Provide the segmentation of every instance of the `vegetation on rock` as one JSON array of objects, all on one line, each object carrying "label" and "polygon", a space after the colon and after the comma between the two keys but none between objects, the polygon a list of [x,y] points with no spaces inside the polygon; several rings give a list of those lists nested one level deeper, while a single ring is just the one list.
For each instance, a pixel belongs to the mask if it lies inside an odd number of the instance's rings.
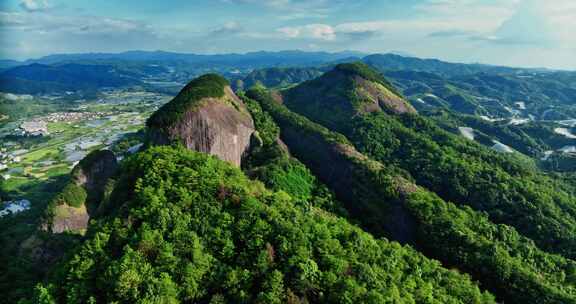
[{"label": "vegetation on rock", "polygon": [[158,110],[148,119],[147,124],[148,127],[159,128],[159,129],[170,126],[180,119],[185,112],[191,110],[194,106],[198,106],[200,101],[205,98],[218,98],[223,97],[225,93],[224,88],[230,84],[226,79],[216,74],[207,74],[193,80],[181,90],[173,100],[163,106]]}]

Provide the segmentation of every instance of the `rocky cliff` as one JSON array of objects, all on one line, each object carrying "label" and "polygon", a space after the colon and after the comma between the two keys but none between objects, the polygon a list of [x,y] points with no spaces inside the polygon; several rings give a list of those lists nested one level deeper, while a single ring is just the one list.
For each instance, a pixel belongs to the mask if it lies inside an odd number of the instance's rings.
[{"label": "rocky cliff", "polygon": [[73,179],[77,185],[85,188],[89,195],[94,195],[94,198],[89,197],[89,200],[98,201],[109,178],[113,176],[118,168],[118,164],[114,153],[108,150],[98,150],[89,154],[83,159],[75,167],[72,172]]},{"label": "rocky cliff", "polygon": [[48,228],[50,232],[54,233],[73,232],[83,234],[87,228],[90,218],[85,204],[78,207],[70,206],[66,204],[62,204],[55,207],[54,213],[54,217],[51,223]]},{"label": "rocky cliff", "polygon": [[255,130],[253,121],[244,104],[234,93],[226,80],[219,76],[210,74],[198,78],[189,83],[175,98],[152,115],[147,123],[149,130],[149,139],[152,144],[163,145],[178,142],[193,150],[214,155],[239,167],[243,158],[249,149],[252,136]]},{"label": "rocky cliff", "polygon": [[42,229],[54,233],[62,233],[67,231],[79,233],[83,233],[86,229],[91,216],[97,210],[99,202],[102,198],[106,184],[116,172],[118,168],[116,158],[112,152],[108,150],[101,150],[92,152],[79,162],[72,171],[69,184],[49,204],[45,223],[42,225]]}]

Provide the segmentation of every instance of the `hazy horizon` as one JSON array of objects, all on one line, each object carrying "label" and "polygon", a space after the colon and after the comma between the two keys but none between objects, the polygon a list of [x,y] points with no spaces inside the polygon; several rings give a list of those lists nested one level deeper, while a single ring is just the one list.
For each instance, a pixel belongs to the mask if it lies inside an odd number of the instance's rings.
[{"label": "hazy horizon", "polygon": [[478,65],[497,66],[524,69],[546,69],[554,71],[576,71],[576,68],[553,68],[542,66],[529,66],[517,65],[495,64],[482,62],[466,61],[460,61],[431,57],[422,57],[404,52],[397,52],[393,51],[385,52],[368,53],[355,50],[330,51],[322,50],[310,51],[306,50],[290,49],[273,51],[263,50],[258,50],[242,52],[210,53],[183,52],[162,50],[142,50],[132,49],[128,50],[115,52],[93,52],[71,53],[59,53],[49,54],[42,56],[22,59],[4,58],[0,56],[0,60],[7,60],[20,62],[35,61],[47,57],[53,56],[82,55],[91,54],[95,55],[102,54],[107,54],[114,55],[135,52],[141,52],[154,53],[156,52],[189,55],[203,55],[207,56],[216,55],[245,55],[253,53],[267,52],[270,53],[293,52],[316,53],[326,53],[330,54],[347,53],[356,53],[362,57],[373,55],[395,55],[408,58],[415,58],[423,60],[439,60],[446,63]]}]

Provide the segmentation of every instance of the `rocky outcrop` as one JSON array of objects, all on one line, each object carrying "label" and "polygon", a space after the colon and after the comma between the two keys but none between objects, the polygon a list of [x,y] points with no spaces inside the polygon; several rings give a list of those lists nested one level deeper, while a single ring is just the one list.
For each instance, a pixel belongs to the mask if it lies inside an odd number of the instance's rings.
[{"label": "rocky outcrop", "polygon": [[[253,120],[242,101],[238,98],[227,84],[211,89],[219,92],[213,92],[213,94],[205,94],[202,86],[213,85],[218,82],[213,79],[214,83],[208,84],[197,79],[192,82],[172,101],[152,116],[148,123],[149,127],[149,139],[152,144],[163,145],[178,142],[193,150],[214,155],[239,167],[244,156],[249,151],[252,135],[255,130]],[[189,100],[183,100],[190,94]]]},{"label": "rocky outcrop", "polygon": [[106,150],[99,150],[90,153],[83,159],[79,162],[77,166],[73,169],[72,174],[74,180],[77,185],[84,187],[89,194],[93,194],[102,193],[105,186],[109,178],[113,176],[118,168],[118,165],[116,157],[113,152]]},{"label": "rocky outcrop", "polygon": [[414,107],[401,97],[394,93],[382,84],[377,82],[369,81],[359,76],[355,76],[353,81],[357,84],[356,93],[360,99],[364,101],[361,106],[360,112],[366,112],[387,111],[395,114],[410,113],[416,113]]},{"label": "rocky outcrop", "polygon": [[116,173],[118,166],[115,155],[110,150],[99,150],[90,153],[73,168],[71,175],[71,180],[63,189],[60,193],[53,198],[48,207],[45,220],[41,227],[42,230],[53,233],[73,232],[83,234],[87,227],[92,214],[92,217],[102,198],[106,185],[112,176]]},{"label": "rocky outcrop", "polygon": [[87,228],[90,218],[85,204],[79,207],[73,207],[65,204],[56,206],[54,210],[54,217],[50,226],[49,229],[52,233],[62,233],[68,231],[83,234]]}]

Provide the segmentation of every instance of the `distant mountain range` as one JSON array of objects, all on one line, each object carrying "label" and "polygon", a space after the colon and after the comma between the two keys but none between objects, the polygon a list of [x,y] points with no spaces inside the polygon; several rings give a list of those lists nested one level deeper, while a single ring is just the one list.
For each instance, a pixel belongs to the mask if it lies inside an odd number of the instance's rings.
[{"label": "distant mountain range", "polygon": [[[52,55],[22,62],[8,60],[0,61],[0,91],[14,93],[29,94],[56,93],[65,91],[94,90],[102,87],[147,86],[151,84],[160,84],[171,83],[175,89],[179,89],[180,85],[199,75],[209,72],[218,72],[230,78],[236,75],[245,75],[256,69],[272,67],[297,67],[321,65],[331,62],[337,62],[358,60],[366,54],[355,52],[340,52],[336,53],[291,51],[271,52],[257,52],[242,54],[203,55],[162,52],[131,51],[122,53],[97,53]],[[38,74],[43,75],[39,79]]]},{"label": "distant mountain range", "polygon": [[48,93],[56,91],[75,91],[91,89],[99,87],[119,87],[139,84],[139,81],[124,71],[119,71],[112,66],[104,65],[91,65],[70,63],[56,66],[35,63],[28,65],[15,67],[7,70],[0,75],[1,88],[9,88],[5,90],[14,93]]},{"label": "distant mountain range", "polygon": [[183,62],[193,64],[220,64],[240,66],[280,66],[303,65],[312,65],[352,57],[360,58],[368,54],[352,51],[346,51],[333,53],[325,52],[308,52],[296,50],[292,51],[266,52],[268,51],[251,52],[243,54],[234,53],[209,55],[180,53],[160,51],[130,51],[119,53],[90,53],[68,54],[56,54],[21,62],[22,65],[34,63],[51,64],[66,62],[114,60],[127,61],[145,61],[168,62]]},{"label": "distant mountain range", "polygon": [[[407,71],[439,74],[443,77],[470,75],[478,73],[501,74],[515,74],[533,70],[475,64],[467,64],[449,63],[434,59],[422,59],[394,54],[381,54],[369,55],[359,52],[347,51],[334,53],[322,52],[289,51],[271,52],[255,52],[243,54],[228,54],[210,55],[188,54],[158,51],[131,51],[120,53],[56,54],[26,61],[0,60],[0,91],[6,92],[31,94],[58,93],[69,91],[96,90],[103,87],[115,88],[136,85],[149,87],[159,84],[164,90],[168,85],[173,91],[191,79],[207,72],[217,72],[233,80],[242,79],[256,70],[271,68],[291,68],[318,67],[323,72],[336,64],[361,60],[381,71]],[[311,73],[303,72],[304,78],[291,76],[290,79],[280,79],[282,73],[275,72],[279,84],[296,83],[319,75],[316,71]],[[292,68],[291,73],[297,72]]]}]

